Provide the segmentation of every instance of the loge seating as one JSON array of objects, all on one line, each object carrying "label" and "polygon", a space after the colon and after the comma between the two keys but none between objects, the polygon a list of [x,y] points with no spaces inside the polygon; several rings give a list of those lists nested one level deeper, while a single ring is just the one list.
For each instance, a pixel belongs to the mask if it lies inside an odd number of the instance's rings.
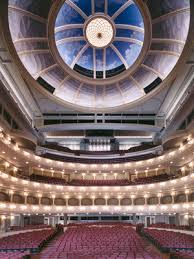
[{"label": "loge seating", "polygon": [[151,229],[145,228],[143,231],[144,235],[158,247],[162,250],[164,250],[168,251],[172,249],[194,249],[194,236],[193,236],[186,234],[170,231],[163,230]]},{"label": "loge seating", "polygon": [[30,181],[33,181],[43,183],[61,185],[83,186],[126,186],[130,185],[147,184],[165,181],[172,179],[174,177],[167,174],[162,174],[157,176],[138,178],[131,181],[127,179],[107,180],[96,180],[78,179],[74,179],[69,182],[68,183],[65,179],[53,177],[44,176],[32,174],[30,177]]},{"label": "loge seating", "polygon": [[121,186],[130,185],[130,184],[129,180],[125,179],[121,180],[85,180],[79,179],[81,180],[73,180],[69,183],[70,185],[79,186]]},{"label": "loge seating", "polygon": [[40,225],[27,225],[23,227],[19,226],[11,226],[10,229],[12,231],[20,231],[25,230],[38,229],[51,228],[51,226],[43,224],[38,224]]},{"label": "loge seating", "polygon": [[92,259],[90,258],[99,259],[137,259],[158,259],[163,258],[155,250],[152,246],[148,246],[146,242],[138,235],[132,227],[124,224],[109,224],[97,225],[93,224],[84,224],[68,227],[66,231],[53,243],[53,245],[45,249],[41,254],[40,258],[43,259],[60,259],[64,258],[73,259]]},{"label": "loge seating", "polygon": [[64,179],[55,177],[51,177],[38,175],[33,174],[31,175],[30,176],[30,181],[34,181],[37,182],[50,184],[63,185],[67,185],[67,181]]},{"label": "loge seating", "polygon": [[150,177],[138,178],[132,181],[127,180],[129,179],[115,180],[87,180],[79,179],[73,180],[69,183],[70,185],[79,186],[118,186],[136,185],[141,184],[146,184],[158,182],[165,181],[166,181],[173,178],[167,174],[161,174],[163,175],[154,176]]},{"label": "loge seating", "polygon": [[148,177],[138,178],[133,181],[132,180],[132,184],[136,185],[137,184],[147,184],[154,183],[158,182],[167,181],[173,178],[171,177],[173,176],[166,174],[160,174],[162,175],[151,176],[153,177]]},{"label": "loge seating", "polygon": [[156,224],[152,224],[148,227],[157,228],[161,228],[172,229],[187,230],[191,230],[189,226],[187,225],[176,226],[175,224],[158,223],[154,223]]},{"label": "loge seating", "polygon": [[35,251],[37,250],[46,243],[46,241],[50,240],[55,234],[56,233],[54,229],[44,229],[46,230],[35,231],[17,234],[1,238],[0,241],[0,252],[5,252],[15,250],[24,251],[26,250]]}]

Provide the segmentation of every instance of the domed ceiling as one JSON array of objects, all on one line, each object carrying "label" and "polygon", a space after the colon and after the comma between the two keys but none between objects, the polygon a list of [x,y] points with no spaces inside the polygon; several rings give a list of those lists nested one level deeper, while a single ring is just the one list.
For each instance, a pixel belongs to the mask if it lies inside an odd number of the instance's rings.
[{"label": "domed ceiling", "polygon": [[55,0],[9,0],[9,27],[14,46],[21,61],[26,69],[37,83],[56,98],[76,108],[89,108],[94,111],[99,110],[105,110],[124,106],[141,99],[158,87],[168,76],[176,64],[184,48],[188,33],[190,21],[190,0],[149,0],[145,3],[141,0]]}]

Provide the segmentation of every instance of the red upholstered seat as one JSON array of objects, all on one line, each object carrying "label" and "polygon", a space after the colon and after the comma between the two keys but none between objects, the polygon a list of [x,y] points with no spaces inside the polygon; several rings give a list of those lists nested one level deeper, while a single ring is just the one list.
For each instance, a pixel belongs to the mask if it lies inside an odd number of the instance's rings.
[{"label": "red upholstered seat", "polygon": [[38,248],[48,239],[55,233],[55,230],[51,229],[46,229],[44,230],[27,232],[13,235],[1,238],[0,241],[0,251],[4,251],[18,249],[16,250],[30,249],[34,249]]},{"label": "red upholstered seat", "polygon": [[144,234],[151,240],[159,247],[165,249],[189,249],[194,249],[194,236],[193,236],[186,234],[177,232],[162,230],[152,229],[146,228],[148,229],[144,229]]},{"label": "red upholstered seat", "polygon": [[51,226],[43,224],[38,224],[40,225],[27,225],[23,227],[19,226],[11,226],[10,229],[12,231],[18,231],[25,230],[38,229],[51,228]]},{"label": "red upholstered seat", "polygon": [[98,259],[128,259],[126,258],[135,259],[158,259],[162,258],[152,247],[148,247],[145,242],[136,232],[130,225],[126,224],[115,224],[111,223],[107,224],[96,224],[83,224],[72,225],[68,227],[65,233],[58,238],[52,246],[48,248],[43,251],[40,258],[43,259],[53,258],[58,259],[63,258],[82,259],[80,258],[87,259],[95,258]]},{"label": "red upholstered seat", "polygon": [[159,228],[173,229],[186,230],[190,230],[190,227],[187,225],[183,225],[177,226],[174,224],[159,223],[154,223],[156,224],[152,224],[148,227]]}]

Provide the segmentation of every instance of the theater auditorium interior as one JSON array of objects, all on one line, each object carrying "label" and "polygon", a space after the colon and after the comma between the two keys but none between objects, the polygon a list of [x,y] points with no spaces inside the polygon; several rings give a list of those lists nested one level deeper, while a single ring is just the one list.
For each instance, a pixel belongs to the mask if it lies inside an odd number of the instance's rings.
[{"label": "theater auditorium interior", "polygon": [[0,259],[194,259],[194,0],[0,0]]}]

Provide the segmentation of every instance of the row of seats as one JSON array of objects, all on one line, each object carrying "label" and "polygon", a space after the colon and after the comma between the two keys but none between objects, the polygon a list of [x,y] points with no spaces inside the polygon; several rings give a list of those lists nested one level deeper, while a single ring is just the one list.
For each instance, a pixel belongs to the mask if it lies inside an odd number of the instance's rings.
[{"label": "row of seats", "polygon": [[172,176],[168,175],[169,174],[163,174],[155,176],[149,177],[137,178],[132,181],[127,180],[129,179],[108,180],[95,180],[75,179],[68,182],[64,179],[55,177],[44,176],[32,174],[30,177],[30,181],[33,181],[43,183],[51,184],[64,185],[83,186],[126,186],[131,185],[146,184],[159,182],[166,181],[172,179]]},{"label": "row of seats", "polygon": [[131,183],[136,184],[146,184],[160,182],[169,180],[173,178],[173,176],[172,175],[164,174],[159,174],[161,175],[156,175],[151,177],[147,177],[139,178],[136,179]]},{"label": "row of seats", "polygon": [[37,225],[27,225],[22,227],[20,226],[12,226],[10,227],[10,231],[20,231],[25,230],[38,229],[51,228],[49,225],[41,224]]},{"label": "row of seats", "polygon": [[29,252],[27,251],[22,252],[20,251],[16,251],[10,252],[11,251],[7,252],[0,252],[0,259],[20,259],[25,258],[23,257],[29,255]]},{"label": "row of seats", "polygon": [[194,257],[194,251],[189,250],[185,250],[183,251],[177,251],[172,253],[171,256],[173,259],[193,259]]},{"label": "row of seats", "polygon": [[77,180],[73,180],[68,184],[75,186],[117,186],[115,185],[120,186],[125,186],[130,185],[130,181],[126,179],[112,180],[86,180],[78,179],[80,180],[75,179]]},{"label": "row of seats", "polygon": [[148,227],[157,228],[161,228],[172,229],[187,230],[191,230],[189,226],[187,225],[183,225],[177,226],[174,224],[159,223],[154,223],[156,224],[152,224]]},{"label": "row of seats", "polygon": [[56,177],[43,176],[39,175],[32,174],[31,176],[30,174],[30,181],[34,181],[37,182],[50,184],[61,185],[67,185],[67,181],[64,179]]},{"label": "row of seats", "polygon": [[38,249],[43,246],[46,242],[52,238],[55,234],[56,233],[54,229],[44,229],[44,230],[28,232],[24,233],[17,234],[1,238],[0,241],[0,252],[10,251],[17,250],[22,250],[20,251],[28,250],[32,251]]},{"label": "row of seats", "polygon": [[167,174],[163,174],[159,175],[150,177],[137,178],[132,181],[130,181],[127,179],[109,180],[91,180],[77,179],[73,180],[69,183],[70,185],[81,186],[107,186],[116,186],[114,185],[122,186],[133,185],[142,184],[146,184],[159,182],[166,181],[172,179],[172,176],[171,176]]},{"label": "row of seats", "polygon": [[175,250],[176,249],[194,249],[194,236],[189,235],[187,234],[176,232],[164,230],[159,230],[155,229],[145,228],[143,231],[144,235],[158,247],[162,250],[165,251],[170,251],[171,249]]},{"label": "row of seats", "polygon": [[94,226],[109,226],[113,227],[118,226],[124,227],[123,226],[127,227],[128,226],[135,226],[131,223],[115,222],[114,223],[110,222],[85,222],[86,223],[81,222],[77,222],[75,223],[70,223],[66,225],[63,226],[66,227],[75,227],[77,226],[85,228],[85,227]]},{"label": "row of seats", "polygon": [[64,258],[73,259],[92,259],[90,258],[99,259],[137,259],[160,259],[162,258],[158,252],[151,246],[146,243],[136,232],[132,227],[124,224],[115,225],[114,223],[105,225],[97,224],[89,224],[69,226],[65,232],[58,239],[54,241],[52,245],[44,250],[41,254],[40,258],[43,259],[55,258],[56,259]]}]

